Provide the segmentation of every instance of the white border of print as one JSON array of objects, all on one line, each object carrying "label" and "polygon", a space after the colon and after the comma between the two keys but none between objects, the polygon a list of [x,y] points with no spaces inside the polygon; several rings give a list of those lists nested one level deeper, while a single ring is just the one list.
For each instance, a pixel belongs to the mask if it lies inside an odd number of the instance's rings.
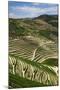
[{"label": "white border of print", "polygon": [[[8,0],[0,0],[0,90],[7,90],[8,88]],[[59,4],[59,0],[39,0],[41,1],[37,0],[9,0],[12,1],[19,1],[30,2],[34,2],[47,3],[55,3]],[[38,89],[47,90],[51,90],[49,89],[53,90],[57,90],[58,89],[59,90],[60,86],[53,86],[51,87],[46,87],[32,88],[26,88],[23,90],[40,90]],[[59,32],[59,41],[60,39],[60,30]],[[59,6],[59,14],[60,12],[60,4]],[[60,67],[60,61],[59,63],[59,69]],[[60,77],[59,79],[60,82]],[[12,89],[15,90],[17,89]],[[60,17],[60,13],[59,16]],[[59,19],[60,22],[60,18]],[[60,41],[59,44],[60,45]],[[60,50],[60,46],[59,47]],[[58,75],[60,76],[60,74]],[[60,27],[60,24],[59,25]]]}]

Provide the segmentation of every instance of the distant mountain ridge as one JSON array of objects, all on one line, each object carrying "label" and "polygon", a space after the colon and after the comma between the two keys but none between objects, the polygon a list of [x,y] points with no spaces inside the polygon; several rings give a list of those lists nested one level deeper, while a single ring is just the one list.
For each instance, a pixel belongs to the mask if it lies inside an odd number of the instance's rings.
[{"label": "distant mountain ridge", "polygon": [[[49,23],[49,24],[53,24],[52,25],[57,27],[58,25],[58,15],[51,15],[43,14],[45,15],[41,15],[33,19],[40,19],[45,21]],[[54,25],[54,23],[55,23],[55,24]]]},{"label": "distant mountain ridge", "polygon": [[52,19],[50,18],[57,19],[58,19],[58,15],[52,15],[45,14],[41,15],[35,18],[36,19],[37,18],[42,19],[40,18],[44,19],[48,19],[46,18]]}]

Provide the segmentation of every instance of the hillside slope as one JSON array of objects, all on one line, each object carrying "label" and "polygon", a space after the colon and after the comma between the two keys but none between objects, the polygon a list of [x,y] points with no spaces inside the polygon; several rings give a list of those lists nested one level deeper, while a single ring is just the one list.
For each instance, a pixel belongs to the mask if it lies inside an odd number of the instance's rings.
[{"label": "hillside slope", "polygon": [[36,18],[33,19],[39,19],[43,20],[56,27],[58,27],[58,15],[48,15],[44,14],[46,15],[41,15]]},{"label": "hillside slope", "polygon": [[[21,87],[22,84],[22,87],[27,87],[30,85],[26,86],[27,85],[23,86],[23,83],[19,83],[20,82],[16,80],[18,79],[20,76],[20,80],[26,80],[26,82],[31,82],[30,84],[34,82],[37,86],[54,85],[58,85],[58,20],[57,16],[54,16],[44,15],[31,19],[11,19],[10,17],[9,22],[9,72],[11,75],[9,81],[10,81],[9,86],[12,86],[12,82],[13,80],[13,84],[17,86],[13,86],[16,87]],[[17,79],[16,79],[16,75],[17,75]],[[14,83],[15,81],[18,83]],[[35,86],[35,84],[32,85]]]},{"label": "hillside slope", "polygon": [[[16,37],[16,36],[36,36],[36,37],[40,37],[41,35],[49,39],[56,39],[58,34],[57,27],[55,27],[54,25],[49,24],[48,22],[50,22],[51,20],[51,19],[46,22],[46,21],[48,19],[48,16],[46,20],[44,20],[42,19],[43,17],[41,16],[36,18],[36,19],[9,19],[9,34],[11,37]],[[40,17],[42,17],[42,18],[40,19]],[[52,18],[53,18],[53,17]],[[54,20],[54,19],[53,19]],[[55,22],[54,23],[55,23]],[[55,37],[56,37],[56,38]]]}]

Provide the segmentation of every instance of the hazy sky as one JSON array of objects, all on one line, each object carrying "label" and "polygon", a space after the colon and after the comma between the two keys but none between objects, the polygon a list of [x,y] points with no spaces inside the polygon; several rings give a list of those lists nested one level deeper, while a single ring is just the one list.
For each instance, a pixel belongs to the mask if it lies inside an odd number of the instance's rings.
[{"label": "hazy sky", "polygon": [[58,5],[56,4],[51,4],[41,3],[27,2],[19,2],[13,1],[9,1],[8,4],[8,12],[9,18],[29,18],[36,17],[40,15],[45,14],[53,15],[56,14],[54,15],[58,14]]}]

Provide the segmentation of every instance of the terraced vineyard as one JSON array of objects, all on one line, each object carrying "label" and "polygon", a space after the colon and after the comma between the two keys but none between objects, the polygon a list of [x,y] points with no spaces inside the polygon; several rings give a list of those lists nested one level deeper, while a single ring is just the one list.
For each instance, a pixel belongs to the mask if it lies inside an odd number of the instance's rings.
[{"label": "terraced vineyard", "polygon": [[47,24],[49,23],[42,20],[40,20],[36,18],[37,19],[30,19],[32,20],[24,19],[18,20],[13,19],[9,19],[9,25],[10,23],[9,28],[9,88],[14,88],[27,87],[31,87],[48,86],[53,86],[51,85],[55,86],[58,85],[58,34],[57,27],[54,26],[50,24]]}]

